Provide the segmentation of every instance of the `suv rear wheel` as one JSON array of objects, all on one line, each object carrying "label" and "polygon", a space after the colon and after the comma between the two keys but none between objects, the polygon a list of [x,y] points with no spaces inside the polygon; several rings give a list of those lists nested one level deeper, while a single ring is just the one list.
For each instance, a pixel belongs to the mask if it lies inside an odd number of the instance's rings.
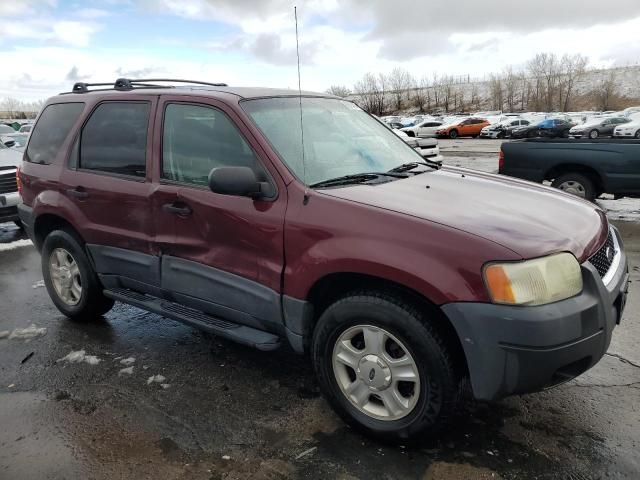
[{"label": "suv rear wheel", "polygon": [[[453,355],[443,338],[428,322],[436,318],[426,318],[426,314],[401,298],[390,294],[367,291],[352,294],[331,305],[320,317],[312,338],[312,358],[322,391],[339,415],[348,423],[370,435],[389,441],[407,441],[423,435],[437,433],[457,409],[461,392],[460,376],[455,367]],[[439,314],[434,308],[434,317]]]},{"label": "suv rear wheel", "polygon": [[114,301],[105,297],[102,292],[102,287],[98,278],[92,267],[80,242],[73,233],[65,230],[55,230],[48,235],[44,241],[41,258],[44,281],[50,297],[58,309],[67,317],[78,320],[87,320],[102,315],[110,310],[114,306]]}]

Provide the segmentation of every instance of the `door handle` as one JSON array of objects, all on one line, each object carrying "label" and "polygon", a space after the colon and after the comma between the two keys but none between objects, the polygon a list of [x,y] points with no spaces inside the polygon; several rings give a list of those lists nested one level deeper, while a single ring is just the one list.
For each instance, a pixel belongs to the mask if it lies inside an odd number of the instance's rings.
[{"label": "door handle", "polygon": [[74,189],[70,189],[66,190],[67,194],[74,197],[78,199],[86,199],[89,195],[89,193],[85,191],[82,187],[77,187]]},{"label": "door handle", "polygon": [[192,213],[192,209],[187,205],[181,206],[174,203],[163,204],[163,210],[169,213],[182,216],[187,216]]}]

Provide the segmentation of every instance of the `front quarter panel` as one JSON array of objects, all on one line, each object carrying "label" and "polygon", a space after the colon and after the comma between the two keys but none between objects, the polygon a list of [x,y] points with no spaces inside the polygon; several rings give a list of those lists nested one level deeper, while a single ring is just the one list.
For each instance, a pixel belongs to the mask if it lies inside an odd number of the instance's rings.
[{"label": "front quarter panel", "polygon": [[289,187],[290,201],[286,219],[285,236],[286,267],[284,273],[284,294],[305,301],[315,283],[328,275],[339,273],[358,273],[397,283],[417,292],[436,305],[454,301],[489,301],[481,276],[482,265],[488,260],[515,260],[519,258],[511,251],[490,241],[447,226],[387,210],[326,195],[319,191],[309,191],[308,203],[303,202],[304,192],[295,184]]}]

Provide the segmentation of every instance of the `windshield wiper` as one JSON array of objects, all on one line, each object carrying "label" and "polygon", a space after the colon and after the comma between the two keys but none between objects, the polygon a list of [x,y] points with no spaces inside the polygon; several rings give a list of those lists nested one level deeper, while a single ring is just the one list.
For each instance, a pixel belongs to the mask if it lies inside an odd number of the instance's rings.
[{"label": "windshield wiper", "polygon": [[441,163],[428,160],[425,160],[421,162],[413,162],[405,163],[394,168],[388,171],[391,172],[405,172],[413,169],[419,166],[427,166],[431,168],[438,169],[442,167]]},{"label": "windshield wiper", "polygon": [[342,176],[322,181],[309,185],[309,187],[314,188],[343,185],[356,184],[376,179],[381,176],[384,176],[396,178],[407,178],[408,175],[397,172],[368,172],[364,173],[360,173]]}]

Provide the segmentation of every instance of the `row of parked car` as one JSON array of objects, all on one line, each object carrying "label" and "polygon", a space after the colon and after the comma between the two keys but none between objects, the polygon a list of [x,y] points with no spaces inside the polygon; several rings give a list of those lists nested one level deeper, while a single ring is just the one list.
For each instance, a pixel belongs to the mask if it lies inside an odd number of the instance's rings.
[{"label": "row of parked car", "polygon": [[[621,112],[590,112],[566,114],[558,114],[547,119],[547,114],[532,113],[522,114],[503,114],[499,112],[479,112],[475,115],[454,117],[438,117],[418,115],[409,120],[397,116],[381,118],[392,128],[404,132],[410,137],[423,138],[435,137],[444,138],[472,137],[489,138],[530,138],[547,137],[578,138],[587,137],[593,139],[609,136],[620,138],[640,138],[640,107],[632,107]],[[489,113],[481,117],[480,113]]]}]

